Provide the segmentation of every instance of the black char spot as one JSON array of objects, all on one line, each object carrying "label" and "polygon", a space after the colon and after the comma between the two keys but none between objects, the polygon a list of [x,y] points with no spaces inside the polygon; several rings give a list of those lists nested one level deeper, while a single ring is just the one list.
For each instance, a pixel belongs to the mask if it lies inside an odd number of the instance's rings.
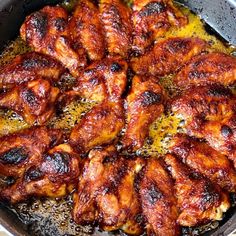
[{"label": "black char spot", "polygon": [[142,99],[141,97],[141,102],[143,106],[147,106],[160,103],[162,99],[162,95],[158,93],[156,93],[152,91],[146,91],[141,95]]},{"label": "black char spot", "polygon": [[111,71],[114,72],[118,72],[122,70],[122,65],[118,64],[120,63],[115,62],[113,63],[112,63],[111,67]]},{"label": "black char spot", "polygon": [[27,59],[23,61],[23,65],[22,65],[24,69],[28,70],[41,67],[45,67],[49,66],[49,61],[48,61],[44,59],[40,59],[31,58]]},{"label": "black char spot", "polygon": [[27,159],[28,155],[26,151],[22,148],[13,148],[11,149],[0,156],[0,161],[5,164],[16,164],[16,165],[22,162]]},{"label": "black char spot", "polygon": [[149,3],[148,3],[140,13],[140,16],[145,17],[155,14],[159,14],[165,11],[166,9],[166,7],[163,2],[151,2]]},{"label": "black char spot", "polygon": [[160,199],[164,196],[163,195],[162,193],[157,186],[153,183],[148,187],[147,192],[147,198],[149,202],[153,205],[154,204]]},{"label": "black char spot", "polygon": [[222,136],[227,138],[228,137],[232,135],[233,135],[233,133],[230,127],[226,125],[222,125],[221,130],[221,132]]},{"label": "black char spot", "polygon": [[211,86],[209,90],[208,89],[208,93],[210,96],[221,97],[229,97],[227,96],[231,95],[231,93],[229,89],[225,88],[224,87],[219,85],[214,85],[216,86]]},{"label": "black char spot", "polygon": [[48,24],[47,16],[44,14],[40,12],[36,12],[33,16],[31,21],[33,30],[38,33],[38,34],[41,39],[44,38],[47,32],[47,22]]},{"label": "black char spot", "polygon": [[28,169],[25,175],[25,180],[29,181],[33,181],[38,179],[43,176],[43,173],[36,167],[30,167],[32,168]]}]

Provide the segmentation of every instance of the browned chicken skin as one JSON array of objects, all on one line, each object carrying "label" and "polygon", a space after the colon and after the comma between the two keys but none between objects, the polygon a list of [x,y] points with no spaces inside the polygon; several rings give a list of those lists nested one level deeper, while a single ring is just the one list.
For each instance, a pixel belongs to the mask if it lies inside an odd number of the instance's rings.
[{"label": "browned chicken skin", "polygon": [[76,183],[79,176],[79,165],[80,159],[79,157],[68,144],[61,144],[48,151],[47,153],[43,154],[41,158],[36,165],[28,166],[24,174],[21,178],[17,179],[15,183],[1,191],[0,197],[13,203],[25,200],[32,196],[37,196],[56,197],[60,197],[64,196],[69,193],[74,189]]},{"label": "browned chicken skin", "polygon": [[210,181],[198,173],[191,170],[183,164],[176,158],[168,153],[164,159],[166,163],[171,174],[175,181],[175,187],[176,195],[178,202],[178,207],[180,211],[180,214],[177,221],[181,226],[195,226],[201,224],[206,223],[212,220],[218,220],[222,219],[222,215],[230,206],[229,199],[226,193],[223,193],[221,189],[217,185],[213,185]]},{"label": "browned chicken skin", "polygon": [[217,184],[222,188],[231,192],[236,192],[236,173],[232,165],[225,155],[223,155],[216,151],[208,145],[206,143],[195,140],[192,138],[182,134],[178,134],[171,140],[171,144],[170,148],[171,152],[175,154],[182,162],[186,164],[191,168],[205,176],[213,182]]},{"label": "browned chicken skin", "polygon": [[24,54],[16,56],[10,63],[0,69],[0,88],[10,88],[17,84],[20,84],[28,81],[33,80],[38,76],[51,80],[56,83],[60,78],[60,77],[65,71],[64,67],[57,61],[51,57],[40,53],[33,52],[29,52]]},{"label": "browned chicken skin", "polygon": [[75,149],[82,152],[86,152],[95,147],[110,143],[116,139],[121,130],[124,126],[125,118],[124,116],[123,105],[121,101],[114,102],[107,100],[95,106],[87,113],[85,115],[81,120],[72,130],[70,137],[70,142]]},{"label": "browned chicken skin", "polygon": [[220,85],[213,84],[215,85],[202,86],[191,88],[187,90],[184,94],[174,99],[172,106],[172,110],[179,115],[185,120],[186,124],[185,126],[188,134],[195,136],[199,138],[205,138],[209,144],[211,146],[222,154],[227,156],[234,161],[235,168],[236,166],[236,118],[235,112],[236,110],[236,98],[230,90]]},{"label": "browned chicken skin", "polygon": [[133,48],[136,51],[143,53],[147,47],[151,45],[154,41],[165,34],[169,30],[171,26],[180,27],[186,25],[188,21],[186,16],[183,15],[173,4],[173,0],[133,0],[133,12],[132,19],[134,27],[134,31]]},{"label": "browned chicken skin", "polygon": [[50,129],[46,129],[48,128],[41,126],[43,127],[35,127],[16,133],[10,135],[4,136],[0,138],[0,148],[1,146],[0,155],[0,175],[11,177],[17,177],[22,176],[25,171],[29,166],[36,165],[41,162],[41,154],[50,148],[58,143],[62,141],[62,133],[58,130]]},{"label": "browned chicken skin", "polygon": [[98,9],[91,0],[81,0],[76,7],[71,18],[69,22],[69,28],[73,42],[76,43],[80,42],[86,50],[87,53],[90,60],[99,60],[103,58],[105,54],[106,45],[105,38],[101,22],[99,16],[99,11]]},{"label": "browned chicken skin", "polygon": [[73,215],[74,219],[78,224],[91,223],[95,221],[104,229],[109,231],[113,230],[120,229],[129,234],[140,234],[143,230],[141,225],[138,221],[138,215],[140,215],[140,205],[138,201],[137,194],[134,189],[134,184],[135,174],[141,169],[144,164],[143,160],[139,158],[133,159],[127,159],[117,154],[114,147],[110,147],[100,150],[92,150],[89,154],[89,158],[85,161],[77,191],[73,196],[74,204]]},{"label": "browned chicken skin", "polygon": [[124,58],[128,56],[128,53],[131,48],[132,27],[131,20],[131,12],[129,8],[120,0],[100,0],[99,5],[101,20],[105,31],[105,35],[109,54],[113,55],[118,54]]},{"label": "browned chicken skin", "polygon": [[50,81],[39,78],[19,85],[17,85],[8,91],[0,94],[0,107],[11,109],[22,115],[26,122],[31,125],[36,123],[37,124],[44,124],[53,114],[55,110],[55,106],[54,105],[57,98],[60,92],[58,88],[51,86]]},{"label": "browned chicken skin", "polygon": [[138,74],[145,75],[160,76],[164,76],[169,74],[174,73],[179,69],[194,56],[198,54],[206,48],[207,44],[204,40],[197,38],[184,38],[176,37],[174,38],[170,38],[155,44],[153,48],[148,51],[143,55],[139,57],[133,57],[131,60],[131,66],[134,71]]},{"label": "browned chicken skin", "polygon": [[109,57],[111,58],[106,58],[98,62],[93,63],[89,66],[78,76],[76,84],[73,89],[75,91],[74,94],[80,95],[80,96],[97,102],[101,102],[108,97],[112,100],[119,100],[124,91],[126,87],[127,81],[127,72],[128,66],[127,62],[119,57]]},{"label": "browned chicken skin", "polygon": [[161,87],[156,83],[155,83],[153,78],[145,78],[147,77],[142,78],[135,76],[132,82],[132,87],[130,93],[127,97],[127,126],[126,131],[122,139],[123,148],[133,151],[135,151],[143,146],[145,139],[148,135],[149,126],[161,115],[164,110],[164,104],[163,106],[164,98],[163,91]]},{"label": "browned chicken skin", "polygon": [[[77,76],[80,69],[86,65],[86,55],[84,50],[81,45],[72,45],[70,38],[68,27],[68,14],[62,7],[56,6],[47,6],[42,9],[28,16],[25,21],[21,28],[20,33],[22,38],[31,46],[38,52],[44,53],[53,57],[62,63],[70,72],[73,76]],[[76,46],[76,48],[72,47]]]},{"label": "browned chicken skin", "polygon": [[181,71],[178,73],[174,79],[174,81],[182,90],[193,85],[200,85],[216,83],[220,83],[226,86],[234,84],[236,80],[236,58],[223,53],[213,52],[214,53],[205,54],[194,57],[187,65],[183,67]]},{"label": "browned chicken skin", "polygon": [[152,158],[147,161],[147,164],[141,172],[140,176],[138,180],[137,186],[140,196],[143,213],[146,219],[146,223],[147,235],[170,236],[174,236],[179,235],[179,228],[177,222],[176,223],[178,216],[177,201],[174,195],[174,188],[173,183],[168,173],[164,169],[160,163],[156,158]]}]

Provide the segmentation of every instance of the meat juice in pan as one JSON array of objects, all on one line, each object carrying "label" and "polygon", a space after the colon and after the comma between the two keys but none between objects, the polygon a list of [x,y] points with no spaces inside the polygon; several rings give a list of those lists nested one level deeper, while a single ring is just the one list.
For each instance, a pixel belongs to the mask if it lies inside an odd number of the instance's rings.
[{"label": "meat juice in pan", "polygon": [[[27,229],[35,235],[101,235],[107,235],[111,233],[103,232],[90,226],[80,226],[74,223],[71,217],[72,201],[70,196],[65,198],[52,200],[48,199],[32,200],[25,203],[18,204],[10,210],[16,213],[20,220],[26,225]],[[149,131],[149,138],[141,149],[137,151],[138,154],[150,156],[158,156],[166,153],[171,136],[183,130],[181,119],[174,114],[163,115],[152,124]],[[215,36],[206,32],[204,25],[198,17],[185,8],[181,7],[181,10],[189,17],[189,24],[179,29],[170,30],[166,35],[167,37],[172,36],[197,36],[211,43],[212,47],[218,50],[229,54],[233,52],[234,48],[224,43]],[[78,100],[68,105],[61,110],[59,109],[57,116],[52,118],[48,125],[55,128],[62,128],[69,131],[74,125],[80,119],[82,115],[93,107],[95,103],[84,100]],[[0,136],[14,132],[28,127],[28,124],[17,114],[9,110],[0,110]],[[0,60],[0,66],[5,64],[17,55],[32,50],[19,38],[8,45],[1,55]],[[195,235],[203,233],[218,226],[219,222],[213,222],[206,226],[195,229],[183,229],[183,235]],[[179,92],[171,82],[171,76],[161,78],[161,83],[171,97]],[[60,86],[67,86],[74,79],[69,76],[67,76]],[[61,4],[70,10],[75,1],[73,0],[70,3],[66,2]],[[113,234],[120,234],[118,232]]]}]

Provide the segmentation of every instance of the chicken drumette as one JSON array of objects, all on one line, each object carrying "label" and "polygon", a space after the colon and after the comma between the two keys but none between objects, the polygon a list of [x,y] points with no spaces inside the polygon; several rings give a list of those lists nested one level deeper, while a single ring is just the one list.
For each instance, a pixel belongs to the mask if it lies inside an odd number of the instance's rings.
[{"label": "chicken drumette", "polygon": [[188,88],[192,85],[200,85],[216,83],[220,83],[226,86],[234,84],[236,80],[236,58],[223,53],[213,52],[214,53],[205,54],[194,57],[187,65],[183,67],[181,71],[178,73],[174,79],[174,82],[182,89]]},{"label": "chicken drumette", "polygon": [[65,71],[64,67],[57,61],[51,57],[40,53],[33,52],[29,52],[21,55],[16,56],[10,63],[0,69],[0,88],[10,88],[14,87],[14,85],[33,80],[39,76],[54,81],[52,82],[57,82],[60,78],[60,77]]},{"label": "chicken drumette", "polygon": [[226,212],[230,206],[228,195],[221,190],[217,185],[213,185],[210,180],[205,178],[197,172],[191,170],[172,155],[167,154],[164,159],[168,167],[167,167],[175,181],[175,189],[177,200],[177,205],[180,211],[177,222],[182,226],[194,226],[212,221],[213,220],[221,220],[224,212]]},{"label": "chicken drumette", "polygon": [[133,0],[133,10],[132,19],[134,27],[134,31],[133,48],[136,51],[143,53],[147,47],[151,45],[154,41],[165,34],[172,26],[179,27],[186,25],[188,21],[186,16],[183,15],[174,5],[172,0]]},{"label": "chicken drumette", "polygon": [[169,74],[174,73],[179,69],[194,56],[198,54],[206,48],[207,44],[204,40],[197,38],[182,38],[176,37],[174,38],[170,38],[155,44],[153,48],[145,53],[145,54],[138,57],[133,57],[131,60],[131,66],[134,71],[138,74],[144,75],[161,76],[169,75]]},{"label": "chicken drumette", "polygon": [[127,97],[127,126],[126,131],[122,139],[122,143],[124,148],[129,149],[127,150],[135,151],[143,146],[145,139],[148,135],[149,126],[161,115],[164,110],[164,104],[163,106],[164,98],[163,91],[161,87],[154,81],[155,79],[151,77],[147,78],[146,77],[140,78],[142,77],[134,76],[132,83],[132,87],[130,93]]},{"label": "chicken drumette", "polygon": [[60,61],[70,72],[73,76],[77,76],[80,69],[84,67],[87,63],[85,49],[79,44],[75,44],[71,42],[70,36],[70,32],[68,26],[68,14],[65,9],[59,6],[47,6],[42,9],[27,16],[25,21],[22,26],[20,32],[21,36],[29,45],[33,47],[35,51],[43,53],[51,56]]},{"label": "chicken drumette", "polygon": [[38,124],[42,124],[46,122],[53,114],[55,110],[54,104],[57,99],[60,92],[58,88],[52,86],[49,81],[40,78],[18,85],[17,85],[8,91],[0,94],[0,107],[11,109],[15,111],[21,115],[29,125]]}]

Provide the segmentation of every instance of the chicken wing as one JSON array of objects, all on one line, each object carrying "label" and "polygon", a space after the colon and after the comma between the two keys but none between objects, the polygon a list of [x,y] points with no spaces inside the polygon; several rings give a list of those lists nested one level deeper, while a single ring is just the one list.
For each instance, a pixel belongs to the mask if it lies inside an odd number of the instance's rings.
[{"label": "chicken wing", "polygon": [[146,223],[147,235],[170,236],[174,236],[179,235],[179,228],[176,222],[178,217],[177,200],[174,195],[174,188],[173,183],[168,173],[164,169],[160,163],[156,158],[149,159],[147,164],[141,172],[137,182],[137,186],[140,196],[143,213],[146,219]]},{"label": "chicken wing", "polygon": [[110,55],[118,54],[124,58],[128,56],[129,51],[131,47],[132,39],[131,40],[132,35],[131,12],[129,8],[125,6],[122,0],[101,0],[99,4],[100,14],[102,23],[105,31],[105,35],[107,43],[108,51]]},{"label": "chicken wing", "polygon": [[16,58],[4,67],[0,69],[0,88],[12,88],[14,85],[33,80],[38,76],[52,80],[53,82],[57,82],[60,78],[60,77],[65,71],[64,67],[57,61],[51,57],[40,53],[33,52],[29,52],[24,54],[16,56]]},{"label": "chicken wing", "polygon": [[85,115],[81,120],[72,130],[70,137],[70,142],[76,150],[82,152],[86,152],[95,147],[111,143],[115,139],[116,139],[121,130],[124,126],[124,116],[123,105],[121,101],[114,102],[107,100],[95,106],[87,113]]},{"label": "chicken wing", "polygon": [[234,84],[236,80],[236,58],[223,53],[213,52],[214,53],[205,54],[194,57],[186,66],[184,66],[174,79],[174,81],[180,88],[185,89],[193,85],[200,85],[216,83],[220,83],[226,86]]},{"label": "chicken wing", "polygon": [[228,195],[221,190],[217,185],[213,185],[210,180],[205,178],[197,172],[191,170],[183,164],[173,156],[169,154],[167,154],[164,159],[166,163],[171,174],[175,181],[175,189],[178,203],[177,204],[180,210],[180,214],[177,221],[181,226],[195,226],[201,224],[206,223],[212,220],[221,220],[223,213],[227,211],[230,206]]},{"label": "chicken wing", "polygon": [[139,158],[133,159],[126,159],[116,153],[114,147],[110,147],[100,150],[92,150],[89,154],[89,159],[86,159],[78,187],[78,191],[74,195],[74,203],[73,216],[75,221],[80,224],[97,221],[99,223],[100,227],[108,231],[120,229],[129,234],[133,234],[137,235],[142,233],[142,226],[138,220],[141,210],[137,195],[134,188],[134,180],[137,172],[141,169],[144,164],[143,160]]},{"label": "chicken wing", "polygon": [[105,54],[106,44],[105,40],[105,36],[103,30],[99,16],[99,11],[98,9],[91,0],[81,0],[76,7],[71,18],[69,22],[69,29],[71,33],[72,40],[74,43],[81,42],[81,43],[87,52],[88,56],[90,60],[99,60],[103,58]]},{"label": "chicken wing", "polygon": [[170,148],[171,152],[175,154],[182,162],[186,164],[191,168],[200,173],[209,179],[214,183],[218,184],[222,188],[228,191],[232,192],[236,192],[236,173],[226,156],[223,155],[216,151],[204,142],[201,142],[192,138],[182,134],[178,134],[171,140],[171,144]]},{"label": "chicken wing", "polygon": [[21,176],[29,166],[36,165],[40,162],[41,158],[41,154],[47,150],[54,145],[62,141],[62,133],[58,130],[50,129],[43,127],[34,127],[26,130],[6,136],[0,137],[0,174],[4,176],[11,177],[15,178]]},{"label": "chicken wing", "polygon": [[200,86],[193,88],[188,89],[184,94],[174,99],[172,105],[172,109],[175,113],[180,115],[185,120],[186,124],[185,126],[188,134],[195,136],[199,138],[204,138],[208,141],[209,145],[224,155],[228,156],[233,161],[236,168],[236,113],[235,115],[236,107],[236,98],[230,90],[220,85],[213,84],[215,85]]},{"label": "chicken wing", "polygon": [[174,73],[179,69],[194,56],[198,54],[206,48],[207,44],[205,41],[198,38],[182,38],[177,37],[173,38],[170,38],[158,43],[154,45],[155,46],[144,54],[138,57],[133,57],[131,60],[131,66],[134,71],[138,74],[145,75],[160,76],[164,76],[169,74]]},{"label": "chicken wing", "polygon": [[68,15],[66,11],[60,6],[47,6],[39,11],[33,13],[27,17],[20,30],[21,37],[31,46],[33,47],[35,51],[43,53],[51,56],[58,60],[69,70],[72,75],[76,77],[78,74],[80,69],[84,67],[87,63],[86,58],[86,54],[84,48],[80,45],[72,45],[68,28]]},{"label": "chicken wing", "polygon": [[69,193],[74,189],[76,183],[79,176],[79,165],[80,159],[79,157],[68,144],[61,144],[48,151],[42,158],[42,162],[27,168],[23,176],[17,180],[14,184],[2,190],[0,196],[2,199],[7,200],[14,204],[14,203],[25,200],[32,196],[56,197],[60,197],[64,196]]},{"label": "chicken wing", "polygon": [[80,75],[77,80],[76,84],[73,89],[76,93],[82,97],[98,102],[102,102],[105,98],[109,97],[111,100],[115,100],[120,99],[126,87],[127,81],[127,72],[128,66],[127,62],[119,57],[113,57],[109,58],[101,60],[103,61],[96,62],[87,67]]},{"label": "chicken wing", "polygon": [[136,51],[143,53],[147,47],[151,45],[154,41],[165,34],[172,26],[179,27],[186,25],[188,21],[186,16],[183,15],[174,5],[172,0],[133,0],[133,12],[132,19],[134,27],[134,31],[133,48]]},{"label": "chicken wing", "polygon": [[60,92],[58,88],[51,86],[50,81],[39,78],[14,87],[9,91],[5,92],[0,95],[0,107],[11,109],[22,115],[26,122],[31,125],[36,124],[44,124],[53,114],[55,110],[54,104]]},{"label": "chicken wing", "polygon": [[163,106],[164,98],[162,88],[158,84],[153,81],[153,78],[142,78],[135,76],[132,82],[132,87],[130,93],[127,98],[127,124],[126,131],[122,139],[123,148],[127,149],[131,151],[135,151],[143,146],[145,139],[148,135],[149,126],[157,119],[164,110],[164,104]]}]

